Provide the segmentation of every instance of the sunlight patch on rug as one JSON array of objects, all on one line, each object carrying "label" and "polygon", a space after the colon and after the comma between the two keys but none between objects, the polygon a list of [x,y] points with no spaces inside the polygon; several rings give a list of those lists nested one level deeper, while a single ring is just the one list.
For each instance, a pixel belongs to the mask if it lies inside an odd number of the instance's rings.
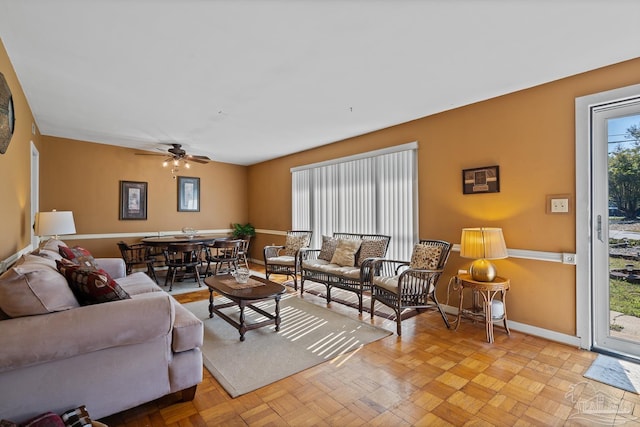
[{"label": "sunlight patch on rug", "polygon": [[[232,397],[244,394],[329,360],[337,366],[347,363],[350,357],[363,346],[390,335],[390,331],[344,316],[291,295],[284,295],[280,303],[281,323],[279,332],[271,325],[246,332],[244,342],[239,341],[239,332],[232,326],[217,316],[208,318],[208,301],[198,301],[183,305],[204,322],[205,331],[202,351],[205,366]],[[245,315],[249,323],[258,322],[265,318],[247,308]],[[267,312],[273,312],[275,304],[272,299],[254,304]],[[240,316],[237,306],[224,309],[226,314],[236,319]],[[226,302],[226,298],[216,297],[216,305]]]}]

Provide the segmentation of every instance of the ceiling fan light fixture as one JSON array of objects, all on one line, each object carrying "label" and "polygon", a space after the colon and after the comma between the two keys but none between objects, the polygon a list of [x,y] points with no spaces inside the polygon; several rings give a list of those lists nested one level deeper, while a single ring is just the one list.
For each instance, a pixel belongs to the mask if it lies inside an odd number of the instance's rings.
[{"label": "ceiling fan light fixture", "polygon": [[164,160],[166,161],[163,161],[162,165],[163,167],[167,167],[168,165],[168,160]]}]

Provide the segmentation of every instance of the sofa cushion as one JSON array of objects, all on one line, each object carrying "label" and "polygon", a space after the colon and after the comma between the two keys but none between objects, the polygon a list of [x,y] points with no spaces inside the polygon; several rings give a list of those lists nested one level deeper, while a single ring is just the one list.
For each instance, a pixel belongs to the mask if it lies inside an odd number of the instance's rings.
[{"label": "sofa cushion", "polygon": [[60,273],[45,266],[30,266],[24,265],[11,268],[0,277],[0,309],[10,317],[18,317],[35,315],[71,309],[80,305],[69,288],[65,279]]},{"label": "sofa cushion", "polygon": [[377,276],[373,277],[373,283],[377,286],[385,289],[393,293],[397,294],[398,290],[399,275],[394,276]]},{"label": "sofa cushion", "polygon": [[284,251],[284,255],[291,256],[295,257],[299,250],[304,247],[308,246],[309,242],[308,241],[309,238],[308,235],[287,235],[285,245]]},{"label": "sofa cushion", "polygon": [[358,239],[340,239],[337,246],[331,261],[332,264],[336,264],[342,266],[355,266],[355,262],[356,260],[355,256],[360,247],[362,241]]},{"label": "sofa cushion", "polygon": [[366,239],[362,241],[358,255],[357,265],[362,265],[365,259],[370,258],[375,258],[384,257],[386,252],[387,240],[378,240]]},{"label": "sofa cushion", "polygon": [[409,268],[418,269],[434,270],[438,268],[439,263],[442,252],[442,247],[422,244],[416,244],[414,247]]},{"label": "sofa cushion", "polygon": [[161,292],[163,291],[145,272],[136,272],[127,276],[115,279],[116,282],[131,296],[153,292]]},{"label": "sofa cushion", "polygon": [[63,274],[67,281],[69,286],[82,305],[93,304],[126,299],[130,298],[129,294],[125,291],[103,270],[96,270],[85,268],[79,265],[75,265],[70,261],[64,259],[56,262],[58,270]]},{"label": "sofa cushion", "polygon": [[87,268],[98,269],[94,258],[90,252],[86,249],[79,246],[74,246],[73,248],[61,246],[59,248],[60,255],[66,259],[71,261],[75,264],[80,265]]},{"label": "sofa cushion", "polygon": [[330,262],[325,260],[317,259],[310,259],[308,260],[303,260],[302,262],[302,266],[304,269],[311,270],[322,271],[320,267],[330,264]]},{"label": "sofa cushion", "polygon": [[54,238],[50,238],[41,245],[40,249],[52,251],[57,253],[59,252],[59,248],[60,246],[64,247],[68,247],[66,243],[60,240]]},{"label": "sofa cushion", "polygon": [[54,251],[46,249],[41,248],[31,252],[31,254],[37,256],[48,259],[52,260],[55,265],[55,261],[61,259],[62,257],[59,252],[59,250]]},{"label": "sofa cushion", "polygon": [[174,302],[175,318],[172,333],[172,350],[177,353],[190,350],[201,347],[203,343],[204,329],[203,322],[192,313],[177,302]]},{"label": "sofa cushion", "polygon": [[18,260],[14,266],[20,266],[26,268],[32,267],[32,270],[39,269],[46,267],[51,269],[55,271],[56,267],[55,260],[51,258],[32,254],[24,254]]},{"label": "sofa cushion", "polygon": [[330,236],[326,236],[322,235],[322,243],[319,255],[318,254],[318,259],[325,260],[330,262],[334,254],[338,244],[338,239],[334,238]]}]

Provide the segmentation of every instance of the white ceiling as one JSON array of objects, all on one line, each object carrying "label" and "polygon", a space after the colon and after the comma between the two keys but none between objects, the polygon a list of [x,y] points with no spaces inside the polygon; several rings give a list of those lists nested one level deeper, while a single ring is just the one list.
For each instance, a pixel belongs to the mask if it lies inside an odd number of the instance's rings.
[{"label": "white ceiling", "polygon": [[0,0],[0,34],[42,134],[151,150],[169,142],[182,143],[191,154],[206,155],[217,161],[246,165],[285,155],[640,56],[640,0],[629,0],[279,0]]}]

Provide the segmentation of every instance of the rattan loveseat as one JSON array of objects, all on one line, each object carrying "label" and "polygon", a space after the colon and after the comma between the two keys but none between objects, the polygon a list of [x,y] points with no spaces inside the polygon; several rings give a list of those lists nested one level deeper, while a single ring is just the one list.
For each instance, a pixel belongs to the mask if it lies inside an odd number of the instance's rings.
[{"label": "rattan loveseat", "polygon": [[[303,293],[305,280],[323,284],[326,288],[326,302],[331,303],[331,291],[333,287],[356,293],[358,300],[359,313],[363,312],[363,292],[370,290],[370,267],[373,259],[385,257],[391,237],[378,234],[363,234],[335,232],[332,237],[323,236],[322,249],[311,249],[305,248],[301,249],[298,255],[301,268],[301,293]],[[352,252],[355,248],[355,253],[351,254],[353,263],[345,262],[336,255],[342,246],[350,246]]]}]

